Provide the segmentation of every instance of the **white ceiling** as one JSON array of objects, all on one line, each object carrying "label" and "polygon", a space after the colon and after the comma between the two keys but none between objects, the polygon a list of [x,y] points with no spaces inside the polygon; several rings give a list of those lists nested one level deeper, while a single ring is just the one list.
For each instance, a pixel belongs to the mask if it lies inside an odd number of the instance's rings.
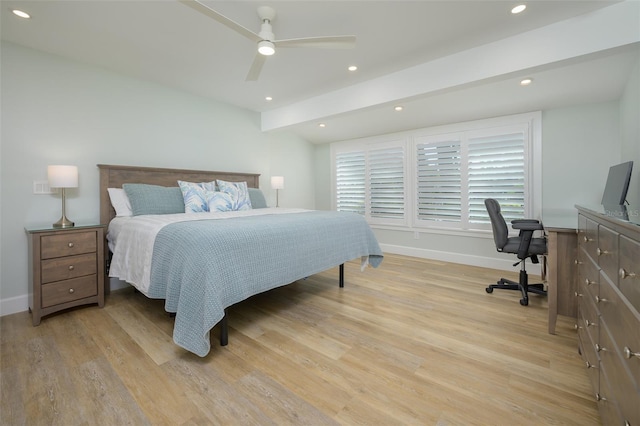
[{"label": "white ceiling", "polygon": [[[1,39],[207,97],[262,113],[263,129],[273,131],[285,128],[316,144],[506,114],[618,99],[640,55],[640,4],[639,0],[617,1],[535,0],[521,1],[529,6],[520,16],[509,13],[517,1],[417,1],[221,1],[201,0],[205,4],[256,33],[260,28],[256,7],[269,4],[279,13],[273,23],[276,39],[351,34],[357,37],[356,47],[347,51],[303,48],[279,49],[266,63],[258,81],[244,81],[255,54],[256,45],[230,29],[175,0],[109,0],[56,1],[1,0]],[[18,19],[9,10],[20,7],[32,15],[30,20]],[[523,89],[517,84],[522,76],[534,77],[534,84]],[[360,68],[352,74],[345,69],[352,63]],[[392,110],[396,103],[405,106],[401,113]],[[274,97],[270,103],[264,100],[267,95]],[[318,122],[326,123],[327,127],[319,129]]]}]

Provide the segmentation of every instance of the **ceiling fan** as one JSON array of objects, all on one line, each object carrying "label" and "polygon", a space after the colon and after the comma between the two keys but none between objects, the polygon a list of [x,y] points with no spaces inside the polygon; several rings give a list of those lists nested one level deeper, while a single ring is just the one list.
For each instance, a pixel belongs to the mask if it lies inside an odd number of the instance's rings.
[{"label": "ceiling fan", "polygon": [[257,9],[258,15],[262,23],[260,33],[255,33],[207,6],[197,0],[178,0],[182,3],[207,16],[219,22],[249,39],[257,43],[257,52],[250,69],[246,77],[246,81],[253,81],[257,80],[267,57],[275,53],[275,48],[301,47],[341,49],[346,49],[355,47],[356,36],[351,35],[298,38],[292,39],[276,40],[272,28],[271,22],[275,19],[276,13],[274,9],[268,6],[262,6]]}]

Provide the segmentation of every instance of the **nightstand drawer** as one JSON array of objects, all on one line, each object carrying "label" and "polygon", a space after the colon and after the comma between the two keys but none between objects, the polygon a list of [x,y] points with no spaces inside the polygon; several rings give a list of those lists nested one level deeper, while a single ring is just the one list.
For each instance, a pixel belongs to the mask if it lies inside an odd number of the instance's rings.
[{"label": "nightstand drawer", "polygon": [[97,295],[98,293],[97,279],[96,275],[91,275],[78,278],[50,283],[42,286],[42,308],[56,305]]},{"label": "nightstand drawer", "polygon": [[82,276],[96,274],[97,270],[97,265],[95,252],[87,254],[42,260],[42,284],[74,278]]},{"label": "nightstand drawer", "polygon": [[95,231],[89,231],[85,232],[66,232],[61,234],[44,236],[41,239],[41,259],[46,259],[87,253],[96,252],[97,248],[97,235]]}]

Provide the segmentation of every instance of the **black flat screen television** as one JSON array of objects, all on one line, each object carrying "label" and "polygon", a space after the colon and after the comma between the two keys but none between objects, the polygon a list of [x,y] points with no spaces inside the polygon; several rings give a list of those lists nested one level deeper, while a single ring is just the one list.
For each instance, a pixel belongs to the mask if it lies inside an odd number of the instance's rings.
[{"label": "black flat screen television", "polygon": [[619,206],[624,204],[630,183],[633,161],[630,161],[610,167],[601,204],[605,206]]}]

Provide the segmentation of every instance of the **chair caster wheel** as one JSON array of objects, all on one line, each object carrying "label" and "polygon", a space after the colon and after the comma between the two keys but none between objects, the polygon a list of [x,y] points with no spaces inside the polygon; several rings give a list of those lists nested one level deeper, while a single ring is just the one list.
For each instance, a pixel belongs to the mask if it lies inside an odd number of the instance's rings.
[{"label": "chair caster wheel", "polygon": [[528,300],[526,299],[520,299],[520,304],[523,306],[527,306],[528,304]]},{"label": "chair caster wheel", "polygon": [[487,293],[491,294],[493,292],[493,288],[492,287],[488,287],[485,289]]}]

